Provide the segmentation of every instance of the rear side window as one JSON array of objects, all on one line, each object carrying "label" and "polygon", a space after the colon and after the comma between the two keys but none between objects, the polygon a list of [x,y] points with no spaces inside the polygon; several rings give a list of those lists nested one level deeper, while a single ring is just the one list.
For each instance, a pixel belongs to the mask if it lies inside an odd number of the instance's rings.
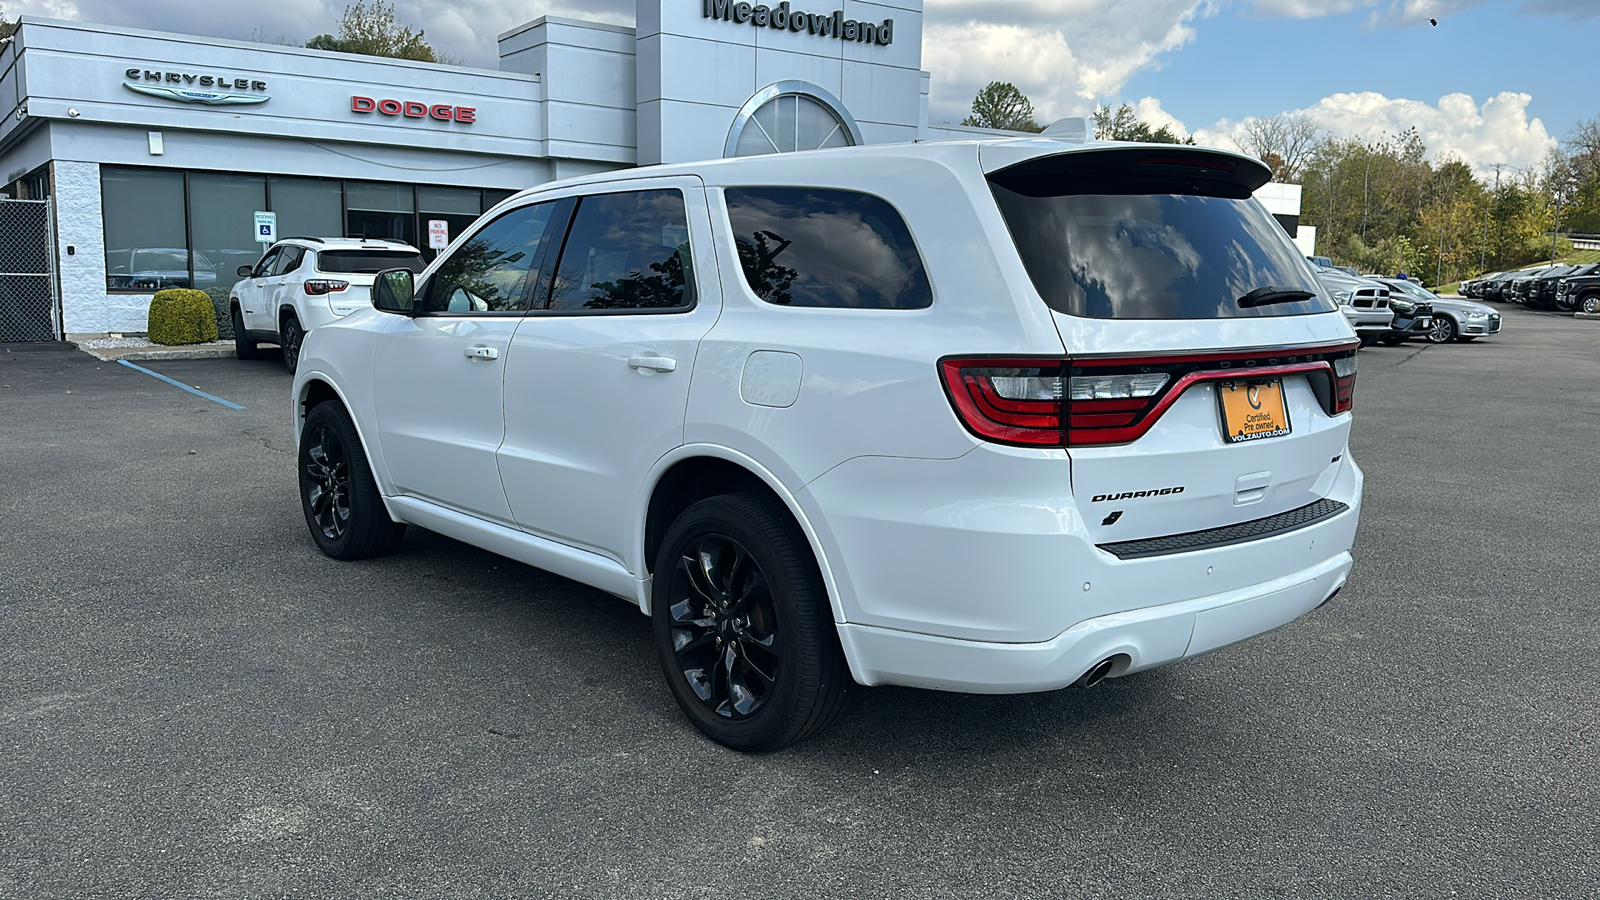
[{"label": "rear side window", "polygon": [[[1299,315],[1332,311],[1336,308],[1323,294],[1307,263],[1273,218],[1242,190],[1195,180],[1123,177],[1109,171],[1078,177],[991,177],[991,188],[1034,287],[1053,310],[1073,316],[1106,319],[1199,319]],[[1239,299],[1263,287],[1310,291],[1312,297],[1243,306]]]},{"label": "rear side window", "polygon": [[726,189],[725,199],[746,281],[751,290],[765,302],[785,306],[866,309],[919,309],[932,305],[932,287],[907,225],[899,213],[884,199],[853,191],[798,188],[752,187]]},{"label": "rear side window", "polygon": [[569,312],[644,311],[658,312],[690,309],[695,303],[694,283],[686,210],[682,192],[668,189],[585,196],[578,204],[553,282],[546,310]]},{"label": "rear side window", "polygon": [[352,251],[327,250],[319,253],[319,269],[326,273],[375,274],[386,269],[405,268],[415,273],[420,273],[427,266],[419,254],[407,251],[372,251],[368,250]]}]

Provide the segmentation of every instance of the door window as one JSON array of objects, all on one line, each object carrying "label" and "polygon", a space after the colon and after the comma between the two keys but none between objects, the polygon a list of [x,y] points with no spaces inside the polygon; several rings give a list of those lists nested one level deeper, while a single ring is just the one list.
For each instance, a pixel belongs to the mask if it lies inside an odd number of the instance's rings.
[{"label": "door window", "polygon": [[436,313],[486,313],[518,312],[525,309],[529,282],[537,280],[537,266],[544,236],[556,203],[549,202],[508,211],[479,230],[439,266],[425,286],[424,310]]},{"label": "door window", "polygon": [[684,197],[678,190],[652,190],[596,195],[583,198],[577,207],[544,310],[571,312],[681,311],[694,307],[694,282]]},{"label": "door window", "polygon": [[305,252],[304,248],[290,245],[282,248],[277,263],[273,269],[273,275],[282,275],[296,270],[299,266]]},{"label": "door window", "polygon": [[273,248],[257,263],[251,277],[256,278],[266,277],[272,270],[282,252],[282,248]]}]

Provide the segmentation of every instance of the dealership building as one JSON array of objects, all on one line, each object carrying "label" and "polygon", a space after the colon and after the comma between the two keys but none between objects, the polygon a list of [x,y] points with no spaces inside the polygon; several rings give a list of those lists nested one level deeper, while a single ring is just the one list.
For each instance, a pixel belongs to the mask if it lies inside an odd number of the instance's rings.
[{"label": "dealership building", "polygon": [[187,285],[226,297],[238,267],[261,257],[257,212],[274,213],[276,235],[389,237],[427,248],[516,190],[565,177],[648,164],[871,143],[954,139],[994,132],[928,123],[929,74],[921,70],[922,0],[791,0],[770,5],[721,0],[638,0],[636,28],[544,16],[498,36],[499,69],[475,69],[27,17],[0,50],[0,205],[0,245],[23,246],[9,230],[31,230],[48,243],[39,254],[0,251],[0,341],[143,330],[152,292]]}]

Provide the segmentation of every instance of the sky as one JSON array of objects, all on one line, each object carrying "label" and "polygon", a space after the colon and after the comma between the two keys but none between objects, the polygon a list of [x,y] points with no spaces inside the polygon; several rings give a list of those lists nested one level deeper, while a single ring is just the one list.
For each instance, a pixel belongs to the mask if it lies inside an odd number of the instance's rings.
[{"label": "sky", "polygon": [[[925,0],[923,68],[931,72],[930,120],[959,123],[979,88],[990,81],[1010,81],[1032,99],[1040,123],[1091,112],[1099,105],[1131,104],[1153,125],[1167,124],[1205,144],[1228,147],[1250,119],[1303,112],[1334,136],[1379,139],[1415,126],[1435,159],[1459,158],[1484,175],[1498,162],[1514,171],[1536,166],[1578,122],[1600,117],[1600,93],[1586,84],[1600,36],[1600,0]],[[301,43],[316,34],[335,31],[346,0],[2,0],[5,16],[32,15],[238,39]],[[393,0],[401,22],[423,27],[430,44],[472,66],[495,67],[495,35],[544,14],[632,25],[634,0]],[[829,0],[809,0],[820,10]]]}]

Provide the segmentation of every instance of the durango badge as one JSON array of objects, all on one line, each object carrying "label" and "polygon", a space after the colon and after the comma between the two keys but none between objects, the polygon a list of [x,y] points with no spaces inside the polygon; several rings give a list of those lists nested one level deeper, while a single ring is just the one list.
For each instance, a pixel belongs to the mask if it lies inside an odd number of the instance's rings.
[{"label": "durango badge", "polygon": [[1091,502],[1102,502],[1144,498],[1179,494],[1185,490],[1184,485],[1165,488],[1113,494],[1099,494],[1093,496]]}]

